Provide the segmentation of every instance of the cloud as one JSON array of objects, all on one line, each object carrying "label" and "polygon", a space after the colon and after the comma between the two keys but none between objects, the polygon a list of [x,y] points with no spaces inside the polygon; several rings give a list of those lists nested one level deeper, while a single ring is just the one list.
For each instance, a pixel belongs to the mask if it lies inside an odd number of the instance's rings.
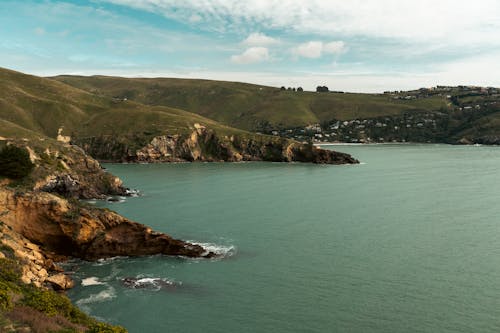
[{"label": "cloud", "polygon": [[339,54],[343,53],[346,49],[345,43],[342,41],[335,41],[327,43],[324,43],[320,41],[311,41],[301,44],[292,50],[294,54],[298,56],[312,59],[316,59],[321,57],[325,54]]},{"label": "cloud", "polygon": [[231,56],[231,62],[238,64],[246,64],[257,63],[269,60],[269,50],[264,47],[251,47],[246,50],[241,54]]},{"label": "cloud", "polygon": [[262,33],[252,33],[241,43],[248,46],[267,46],[274,45],[279,43],[279,40],[266,35]]},{"label": "cloud", "polygon": [[201,16],[197,14],[194,14],[189,17],[189,22],[193,23],[197,23],[201,21],[202,21],[202,17]]},{"label": "cloud", "polygon": [[485,35],[494,40],[500,28],[500,2],[496,0],[465,1],[458,3],[454,0],[425,0],[413,1],[387,0],[368,1],[364,0],[310,0],[306,1],[290,0],[256,0],[252,1],[230,0],[196,1],[174,0],[100,0],[162,14],[167,17],[184,22],[194,13],[201,15],[208,23],[206,29],[228,30],[237,27],[244,29],[250,27],[291,30],[295,32],[321,34],[325,36],[334,34],[388,38],[399,38],[407,40],[451,39],[461,41],[460,34],[472,30],[476,36]]},{"label": "cloud", "polygon": [[300,45],[294,49],[294,53],[302,57],[314,59],[316,58],[320,58],[322,54],[323,47],[323,43],[319,41],[309,41],[311,42],[304,43]]},{"label": "cloud", "polygon": [[346,46],[344,42],[342,41],[332,41],[334,42],[330,42],[323,45],[323,52],[326,54],[340,54],[346,51]]}]

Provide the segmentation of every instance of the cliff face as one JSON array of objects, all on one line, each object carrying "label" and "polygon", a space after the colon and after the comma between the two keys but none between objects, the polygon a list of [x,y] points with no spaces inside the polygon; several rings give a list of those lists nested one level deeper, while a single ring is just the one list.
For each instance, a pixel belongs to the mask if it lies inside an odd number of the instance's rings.
[{"label": "cliff face", "polygon": [[60,255],[70,256],[90,260],[115,256],[129,256],[159,254],[177,255],[189,257],[209,257],[214,254],[205,251],[202,247],[178,240],[164,234],[155,232],[143,225],[129,220],[111,211],[89,207],[83,207],[78,203],[72,203],[53,194],[42,192],[33,192],[20,195],[14,191],[5,188],[0,190],[0,210],[2,214],[1,220],[14,231],[36,244],[40,244],[44,250],[56,253]]},{"label": "cliff face", "polygon": [[214,254],[205,250],[200,246],[174,239],[166,234],[158,233],[143,225],[129,220],[111,211],[84,205],[76,199],[95,198],[102,198],[112,194],[126,195],[127,191],[122,185],[120,179],[104,171],[98,162],[85,154],[83,150],[75,146],[42,140],[10,140],[6,143],[26,147],[35,166],[31,174],[23,180],[14,181],[7,179],[0,179],[0,243],[14,250],[14,254],[23,264],[22,281],[38,286],[51,285],[56,289],[66,289],[72,287],[73,283],[52,261],[72,257],[90,260],[115,256],[132,256],[158,254],[176,255],[190,257],[210,257]]},{"label": "cliff face", "polygon": [[[100,198],[104,198],[108,195],[124,195],[128,192],[122,185],[122,181],[117,177],[105,171],[97,161],[89,156],[79,147],[68,145],[64,145],[64,153],[47,149],[38,154],[33,150],[32,158],[44,172],[43,176],[39,176],[34,186],[34,190],[56,193],[66,197],[83,199]],[[56,163],[56,167],[51,167],[51,163]]]},{"label": "cliff face", "polygon": [[[118,137],[95,137],[83,139],[76,139],[76,143],[83,147],[86,152],[99,159],[111,161],[128,162],[152,162],[221,161],[235,162],[246,161],[301,162],[307,162],[327,164],[354,164],[359,162],[351,156],[347,154],[321,149],[278,137],[219,135],[214,131],[195,123],[194,130],[188,135],[175,134],[157,136],[148,141],[143,141],[142,146],[135,148],[129,144],[127,139]],[[136,137],[135,144],[139,141]]]}]

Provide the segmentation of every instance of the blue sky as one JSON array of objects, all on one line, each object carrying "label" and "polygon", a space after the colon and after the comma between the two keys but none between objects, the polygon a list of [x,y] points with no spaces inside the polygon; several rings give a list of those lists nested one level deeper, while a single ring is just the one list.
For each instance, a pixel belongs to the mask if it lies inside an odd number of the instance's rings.
[{"label": "blue sky", "polygon": [[389,89],[409,89],[440,84],[471,84],[487,86],[500,86],[500,1],[494,0],[459,1],[445,0],[306,0],[258,0],[248,1],[226,0],[93,0],[65,1],[60,0],[24,1],[0,0],[0,66],[38,75],[75,74],[100,74],[125,76],[206,78],[257,83],[276,86],[302,86],[309,90],[320,84],[336,90],[378,92]]}]

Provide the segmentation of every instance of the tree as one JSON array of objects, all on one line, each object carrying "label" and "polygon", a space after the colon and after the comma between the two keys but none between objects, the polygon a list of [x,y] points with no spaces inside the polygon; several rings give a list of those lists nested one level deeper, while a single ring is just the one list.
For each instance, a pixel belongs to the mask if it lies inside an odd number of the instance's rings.
[{"label": "tree", "polygon": [[26,149],[17,147],[13,145],[9,145],[0,150],[0,176],[7,177],[13,179],[19,179],[23,178],[29,174],[33,170],[34,166],[30,159],[29,153]]},{"label": "tree", "polygon": [[283,86],[279,89],[283,91],[287,89]]},{"label": "tree", "polygon": [[298,87],[297,90],[298,92],[302,92],[303,90],[303,88],[302,87]]},{"label": "tree", "polygon": [[329,92],[329,88],[326,86],[317,86],[316,91],[319,92]]}]

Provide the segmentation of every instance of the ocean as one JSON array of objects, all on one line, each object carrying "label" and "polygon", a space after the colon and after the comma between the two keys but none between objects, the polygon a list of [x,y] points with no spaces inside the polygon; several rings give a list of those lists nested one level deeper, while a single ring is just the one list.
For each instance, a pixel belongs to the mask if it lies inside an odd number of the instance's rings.
[{"label": "ocean", "polygon": [[360,160],[362,164],[337,166],[308,164],[258,163],[106,164],[108,170],[121,178],[128,187],[138,189],[142,195],[113,202],[95,202],[98,206],[110,208],[127,217],[178,238],[202,244],[221,254],[219,259],[191,259],[163,256],[131,258],[115,258],[93,262],[74,261],[65,265],[72,273],[77,285],[68,294],[85,312],[108,322],[124,326],[132,332],[500,332],[500,146],[390,145],[326,146],[351,154]]}]

